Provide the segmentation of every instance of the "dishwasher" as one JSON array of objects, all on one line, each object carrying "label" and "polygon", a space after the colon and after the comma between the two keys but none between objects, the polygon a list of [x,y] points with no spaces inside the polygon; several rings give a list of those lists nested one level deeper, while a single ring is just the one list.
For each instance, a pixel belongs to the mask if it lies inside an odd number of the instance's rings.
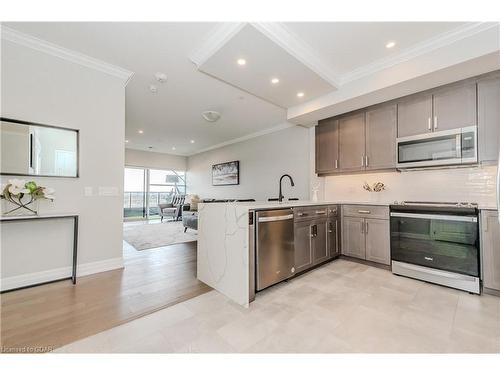
[{"label": "dishwasher", "polygon": [[255,214],[256,223],[255,240],[256,272],[256,290],[259,291],[289,278],[294,275],[295,269],[294,225],[292,209],[276,209],[278,210],[258,211]]}]

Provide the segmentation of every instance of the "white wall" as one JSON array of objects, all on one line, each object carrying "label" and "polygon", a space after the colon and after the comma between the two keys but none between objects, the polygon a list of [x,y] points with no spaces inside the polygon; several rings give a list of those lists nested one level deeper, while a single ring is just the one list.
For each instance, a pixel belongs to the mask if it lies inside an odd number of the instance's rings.
[{"label": "white wall", "polygon": [[[45,178],[29,177],[39,184],[56,188],[56,199],[54,203],[44,202],[40,207],[40,214],[61,213],[76,213],[80,215],[78,268],[88,273],[122,266],[122,218],[125,114],[125,92],[123,79],[26,47],[2,39],[1,68],[1,92],[2,116],[18,119],[72,128],[80,130],[80,178]],[[68,254],[71,250],[67,245],[67,225],[60,225],[56,222],[46,221],[33,231],[31,223],[2,224],[2,281],[22,279],[21,272],[27,272],[32,281],[40,277],[51,277],[68,274],[70,257],[62,258],[61,253]],[[112,196],[98,195],[99,187],[107,187]],[[93,196],[84,196],[85,187],[92,187]],[[25,262],[24,268],[13,262]],[[9,177],[2,177],[1,182],[6,183]],[[18,257],[21,250],[24,257]]]},{"label": "white wall", "polygon": [[178,171],[186,171],[187,167],[187,158],[184,156],[173,155],[164,153],[153,152],[130,149],[125,150],[125,166],[143,167],[157,169],[172,169]]},{"label": "white wall", "polygon": [[[197,194],[203,198],[232,199],[243,199],[253,198],[257,200],[266,200],[271,197],[278,197],[278,180],[282,174],[287,173],[294,177],[295,187],[290,187],[288,180],[283,184],[285,197],[309,198],[309,158],[310,150],[309,129],[296,126],[283,130],[188,157],[187,187],[188,193]],[[233,186],[212,186],[211,175],[211,165],[234,160],[240,160],[240,184]]]}]

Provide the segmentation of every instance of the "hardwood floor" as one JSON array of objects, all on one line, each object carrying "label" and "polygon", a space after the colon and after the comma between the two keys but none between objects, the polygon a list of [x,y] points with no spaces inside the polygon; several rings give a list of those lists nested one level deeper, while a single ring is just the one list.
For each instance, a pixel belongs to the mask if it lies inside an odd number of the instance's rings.
[{"label": "hardwood floor", "polygon": [[125,268],[79,278],[77,285],[73,286],[69,280],[2,294],[1,299],[1,352],[22,352],[28,348],[34,348],[38,351],[47,351],[121,324],[207,292],[212,289],[196,279],[196,242],[190,242],[154,249],[138,251],[124,242],[124,254]]}]

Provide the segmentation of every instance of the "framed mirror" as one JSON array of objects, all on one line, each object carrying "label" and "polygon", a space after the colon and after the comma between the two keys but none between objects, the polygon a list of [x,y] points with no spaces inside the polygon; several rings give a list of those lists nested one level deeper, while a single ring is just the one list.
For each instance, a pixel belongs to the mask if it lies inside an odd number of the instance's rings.
[{"label": "framed mirror", "polygon": [[0,175],[59,177],[71,177],[75,178],[79,176],[79,130],[59,127],[5,118],[0,118]]}]

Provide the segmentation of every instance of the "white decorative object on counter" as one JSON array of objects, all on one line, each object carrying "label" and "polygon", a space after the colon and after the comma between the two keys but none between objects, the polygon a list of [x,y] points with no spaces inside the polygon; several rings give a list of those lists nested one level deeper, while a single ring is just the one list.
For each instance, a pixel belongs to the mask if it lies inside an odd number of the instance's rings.
[{"label": "white decorative object on counter", "polygon": [[317,202],[318,200],[318,193],[320,185],[320,183],[317,183],[313,185],[312,190],[312,195],[311,199],[313,202]]}]

